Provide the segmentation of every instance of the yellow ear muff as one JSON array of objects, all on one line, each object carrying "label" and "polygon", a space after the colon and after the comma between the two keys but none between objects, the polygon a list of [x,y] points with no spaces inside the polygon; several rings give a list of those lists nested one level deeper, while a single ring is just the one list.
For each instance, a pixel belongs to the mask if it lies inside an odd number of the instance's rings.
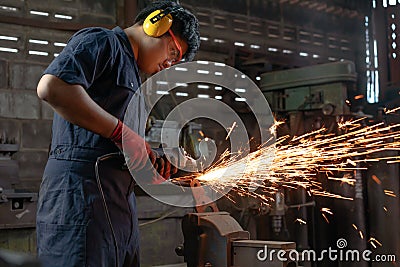
[{"label": "yellow ear muff", "polygon": [[152,13],[148,15],[144,21],[143,25],[143,29],[146,34],[152,37],[159,37],[166,33],[171,26],[173,21],[172,15],[168,13],[166,14],[160,13],[164,11],[162,10],[156,10],[152,12]]}]

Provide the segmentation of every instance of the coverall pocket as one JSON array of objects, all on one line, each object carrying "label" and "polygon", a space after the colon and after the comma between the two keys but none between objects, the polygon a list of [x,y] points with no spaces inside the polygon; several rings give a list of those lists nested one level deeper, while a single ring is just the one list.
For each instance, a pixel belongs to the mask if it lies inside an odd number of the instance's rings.
[{"label": "coverall pocket", "polygon": [[44,197],[42,197],[38,204],[38,209],[37,218],[38,222],[49,223],[47,224],[70,225],[87,225],[89,217],[89,212],[84,199],[81,189],[72,189],[66,190],[56,190],[48,191]]},{"label": "coverall pocket", "polygon": [[78,266],[80,267],[85,266],[86,255],[85,251],[86,247],[86,226],[82,225],[63,225],[55,224],[37,223],[38,241],[38,252],[41,262],[44,267],[57,266]]}]

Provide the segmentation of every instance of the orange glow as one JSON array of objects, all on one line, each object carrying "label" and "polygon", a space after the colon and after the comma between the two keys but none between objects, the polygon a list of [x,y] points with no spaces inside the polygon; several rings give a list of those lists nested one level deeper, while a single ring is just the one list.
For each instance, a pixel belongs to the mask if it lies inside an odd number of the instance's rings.
[{"label": "orange glow", "polygon": [[[227,150],[217,162],[203,173],[192,175],[202,183],[208,185],[216,191],[221,192],[228,187],[243,196],[252,196],[267,204],[274,200],[274,195],[283,188],[290,188],[295,189],[301,187],[306,189],[307,194],[312,195],[352,200],[352,198],[328,192],[322,186],[321,177],[326,177],[330,180],[353,185],[355,181],[354,171],[367,169],[365,163],[383,161],[387,163],[400,161],[400,156],[393,156],[379,157],[378,152],[400,150],[400,124],[388,125],[380,123],[366,127],[362,120],[358,119],[353,121],[338,122],[338,126],[343,134],[339,135],[327,133],[324,128],[295,137],[284,136],[277,139],[274,145],[262,146],[258,150],[243,156],[239,154],[231,155]],[[386,196],[397,197],[393,191],[384,190]],[[375,176],[371,178],[379,185],[381,181]]]}]

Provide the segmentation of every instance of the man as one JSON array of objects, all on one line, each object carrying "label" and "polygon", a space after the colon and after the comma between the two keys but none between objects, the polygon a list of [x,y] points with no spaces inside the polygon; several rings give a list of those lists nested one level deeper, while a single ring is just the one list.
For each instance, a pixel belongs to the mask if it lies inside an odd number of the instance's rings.
[{"label": "man", "polygon": [[[175,3],[170,1],[152,3],[138,14],[134,25],[123,30],[117,27],[112,30],[101,28],[90,28],[79,31],[70,39],[66,47],[45,71],[37,87],[38,96],[49,103],[55,111],[53,122],[51,148],[39,194],[37,218],[37,231],[38,255],[44,266],[139,266],[139,237],[132,178],[128,172],[122,168],[120,160],[112,159],[102,164],[100,178],[106,204],[102,203],[102,197],[95,178],[95,163],[100,156],[122,150],[122,131],[124,130],[124,152],[129,151],[128,166],[139,172],[148,167],[149,157],[163,178],[168,178],[171,171],[169,162],[155,161],[155,154],[136,132],[146,123],[141,121],[142,107],[137,107],[138,120],[137,129],[129,129],[121,122],[131,98],[140,86],[139,70],[150,75],[179,62],[183,58],[187,61],[192,60],[199,47],[198,21],[192,14]],[[160,33],[153,33],[153,22],[165,20],[167,16],[172,24]],[[160,10],[150,17],[153,21],[149,25],[148,18],[156,10]],[[163,10],[167,13],[157,17]],[[159,28],[166,28],[163,23]]]}]

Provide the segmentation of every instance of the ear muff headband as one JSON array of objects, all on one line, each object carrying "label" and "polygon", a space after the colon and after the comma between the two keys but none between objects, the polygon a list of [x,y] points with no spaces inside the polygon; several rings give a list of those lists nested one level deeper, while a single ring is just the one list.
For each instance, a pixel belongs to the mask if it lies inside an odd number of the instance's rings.
[{"label": "ear muff headband", "polygon": [[176,6],[178,7],[171,7],[167,8],[164,10],[156,10],[149,14],[144,21],[143,26],[144,32],[148,35],[152,37],[159,37],[166,33],[170,28],[172,24],[173,20],[172,16],[171,14],[177,11],[182,9],[183,8]]}]

